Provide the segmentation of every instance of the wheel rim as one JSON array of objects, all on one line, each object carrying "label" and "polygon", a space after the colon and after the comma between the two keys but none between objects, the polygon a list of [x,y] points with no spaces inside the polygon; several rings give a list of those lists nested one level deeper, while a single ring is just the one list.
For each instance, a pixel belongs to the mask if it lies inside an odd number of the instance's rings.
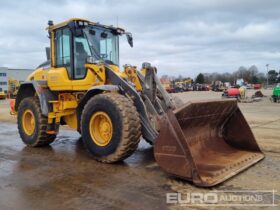
[{"label": "wheel rim", "polygon": [[33,112],[29,109],[28,109],[23,113],[22,122],[23,128],[25,133],[28,135],[32,135],[34,133],[35,127],[35,118]]},{"label": "wheel rim", "polygon": [[98,111],[91,117],[89,126],[90,132],[91,137],[94,143],[99,146],[105,146],[109,144],[112,138],[113,132],[113,128],[111,119],[106,113],[102,111]]}]

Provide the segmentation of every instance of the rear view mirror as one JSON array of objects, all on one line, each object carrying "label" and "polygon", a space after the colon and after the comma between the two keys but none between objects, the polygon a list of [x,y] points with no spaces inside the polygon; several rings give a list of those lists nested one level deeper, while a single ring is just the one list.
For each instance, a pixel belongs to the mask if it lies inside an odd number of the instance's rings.
[{"label": "rear view mirror", "polygon": [[127,40],[130,46],[133,47],[133,38],[131,33],[129,32],[126,33]]}]

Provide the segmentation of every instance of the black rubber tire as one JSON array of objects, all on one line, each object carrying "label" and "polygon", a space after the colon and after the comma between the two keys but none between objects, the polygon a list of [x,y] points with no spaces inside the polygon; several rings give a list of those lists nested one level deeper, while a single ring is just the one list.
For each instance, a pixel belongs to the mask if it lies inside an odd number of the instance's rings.
[{"label": "black rubber tire", "polygon": [[[22,100],[19,105],[18,110],[17,120],[18,124],[18,130],[21,138],[24,143],[28,146],[35,147],[46,146],[50,144],[55,140],[56,136],[56,134],[47,134],[47,117],[43,116],[41,111],[39,99],[36,97],[27,97]],[[33,134],[31,135],[27,135],[24,130],[23,127],[22,122],[22,118],[23,114],[26,109],[30,109],[32,111],[35,118],[35,130]]]},{"label": "black rubber tire", "polygon": [[[133,154],[133,153],[137,148],[141,135],[141,127],[139,115],[136,108],[130,100],[124,96],[116,93],[105,93],[93,97],[86,104],[82,114],[81,124],[82,138],[85,145],[88,150],[93,156],[97,160],[101,162],[108,163],[112,163],[117,162],[123,160]],[[112,122],[113,130],[113,135],[108,145],[104,146],[99,146],[94,143],[90,134],[90,130],[89,126],[92,115],[98,111],[102,111],[106,113],[110,118]]]}]

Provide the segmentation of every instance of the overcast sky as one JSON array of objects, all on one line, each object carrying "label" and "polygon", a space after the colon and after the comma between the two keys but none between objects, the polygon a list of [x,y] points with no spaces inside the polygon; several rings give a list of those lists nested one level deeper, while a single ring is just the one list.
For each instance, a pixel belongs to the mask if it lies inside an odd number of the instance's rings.
[{"label": "overcast sky", "polygon": [[122,65],[127,63],[139,66],[145,61],[149,62],[158,67],[159,74],[179,75],[195,77],[199,72],[232,72],[242,65],[248,67],[254,64],[258,67],[260,71],[265,71],[265,66],[268,62],[272,68],[280,70],[280,0],[194,0],[113,0],[109,1],[103,0],[91,0],[77,1],[58,0],[38,1],[34,0],[18,1],[1,1],[0,6],[0,65],[15,68],[34,68],[46,60],[44,48],[49,44],[46,28],[48,20],[52,20],[56,23],[72,17],[79,17],[110,25],[118,25],[133,33],[134,41],[134,47],[130,48],[127,43],[125,37],[121,37],[120,61]]}]

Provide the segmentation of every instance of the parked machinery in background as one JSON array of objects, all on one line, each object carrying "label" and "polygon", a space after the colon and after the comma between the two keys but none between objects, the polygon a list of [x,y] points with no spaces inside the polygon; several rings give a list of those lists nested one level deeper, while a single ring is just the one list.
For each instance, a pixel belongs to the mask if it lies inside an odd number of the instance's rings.
[{"label": "parked machinery in background", "polygon": [[243,87],[232,87],[225,90],[224,91],[222,95],[222,98],[235,98],[239,101],[242,101],[240,100],[245,99],[246,89],[246,88],[242,86]]},{"label": "parked machinery in background", "polygon": [[184,81],[176,81],[174,85],[174,91],[175,93],[182,92],[186,91],[185,86],[183,82]]},{"label": "parked machinery in background", "polygon": [[17,80],[13,78],[8,78],[8,97],[11,98],[15,98],[18,92],[20,86],[20,82]]},{"label": "parked machinery in background", "polygon": [[223,83],[224,82],[218,81],[213,81],[212,84],[212,90],[216,92],[223,92],[226,88]]},{"label": "parked machinery in background", "polygon": [[272,97],[271,95],[271,100],[274,102],[278,102],[279,104],[280,100],[280,83],[279,83],[274,87]]},{"label": "parked machinery in background", "polygon": [[184,79],[186,80],[181,80],[174,82],[174,92],[182,92],[189,91],[193,90],[193,84],[192,86],[193,80],[191,79]]},{"label": "parked machinery in background", "polygon": [[0,89],[0,98],[1,100],[6,99],[6,95],[5,91],[1,88]]},{"label": "parked machinery in background", "polygon": [[202,86],[201,90],[204,91],[209,91],[210,89],[209,85],[205,84],[202,84]]},{"label": "parked machinery in background", "polygon": [[169,93],[173,93],[174,91],[174,89],[172,83],[169,79],[160,79],[160,81],[165,90]]}]

